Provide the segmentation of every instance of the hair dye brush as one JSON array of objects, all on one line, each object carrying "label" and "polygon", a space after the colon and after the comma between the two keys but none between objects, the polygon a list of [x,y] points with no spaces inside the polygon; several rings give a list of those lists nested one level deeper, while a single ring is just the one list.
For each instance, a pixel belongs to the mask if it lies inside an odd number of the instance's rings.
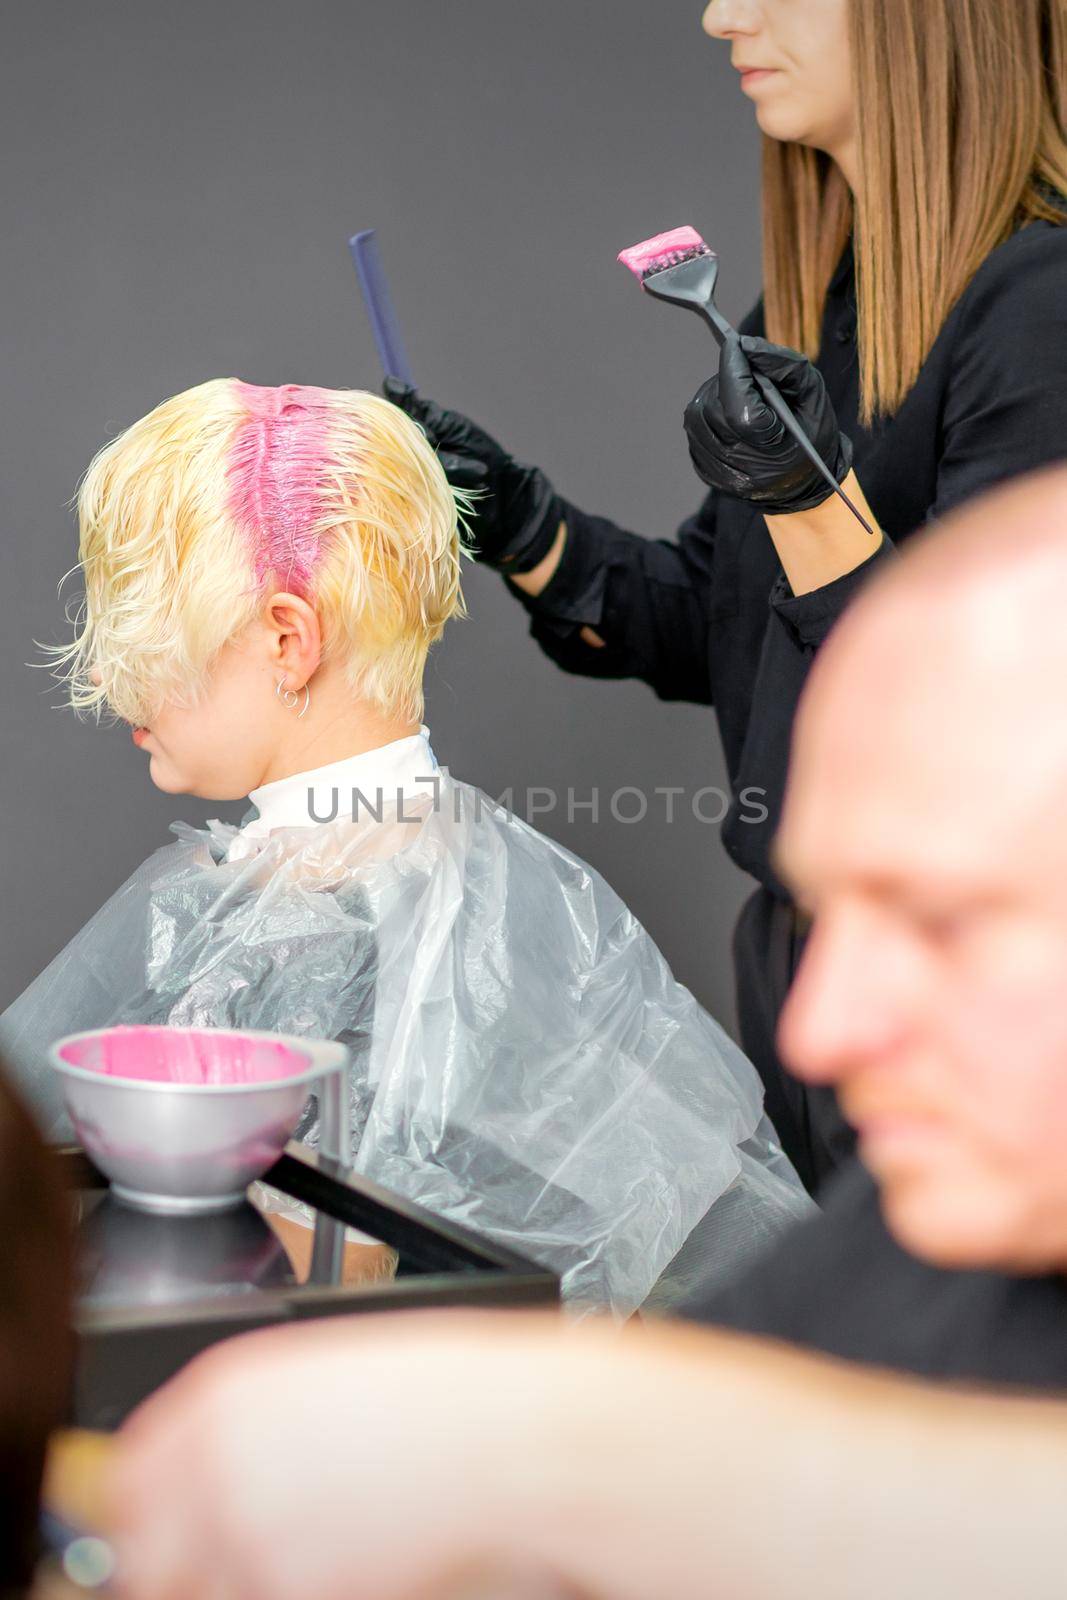
[{"label": "hair dye brush", "polygon": [[[692,227],[684,226],[622,251],[617,259],[628,268],[651,295],[666,302],[696,311],[708,324],[721,350],[727,338],[738,335],[713,302],[719,269],[719,259]],[[773,381],[754,370],[753,377],[764,399],[835,492],[870,535],[875,532],[842,489]]]}]

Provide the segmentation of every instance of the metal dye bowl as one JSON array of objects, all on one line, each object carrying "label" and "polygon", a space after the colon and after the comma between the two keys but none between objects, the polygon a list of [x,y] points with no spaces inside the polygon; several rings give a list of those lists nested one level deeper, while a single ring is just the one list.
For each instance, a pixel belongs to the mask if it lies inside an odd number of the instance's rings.
[{"label": "metal dye bowl", "polygon": [[315,1081],[346,1070],[349,1052],[337,1043],[262,1032],[168,1027],[118,1026],[66,1036],[51,1047],[50,1060],[62,1078],[65,1103],[81,1144],[121,1200],[142,1209],[175,1214],[222,1210],[242,1203],[247,1186],[274,1163],[293,1134]]}]

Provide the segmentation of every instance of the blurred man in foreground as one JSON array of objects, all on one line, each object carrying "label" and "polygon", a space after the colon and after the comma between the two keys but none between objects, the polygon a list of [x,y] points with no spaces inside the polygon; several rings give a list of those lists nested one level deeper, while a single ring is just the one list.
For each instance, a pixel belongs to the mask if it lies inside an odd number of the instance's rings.
[{"label": "blurred man in foreground", "polygon": [[[181,1594],[344,1600],[458,1593],[465,1573],[508,1573],[489,1594],[524,1593],[525,1580],[613,1600],[818,1594],[822,1600],[1061,1594],[1060,1526],[1067,1434],[1061,1403],[964,1397],[693,1329],[652,1327],[626,1335],[504,1316],[396,1319],[238,1340],[197,1366],[132,1420],[115,1491],[124,1521],[127,1583],[135,1600],[168,1600]],[[798,1340],[826,1344],[835,1318],[850,1328],[843,1353],[1067,1389],[1067,828],[1067,637],[1058,612],[1067,574],[1067,478],[1061,473],[998,494],[916,549],[858,603],[826,645],[809,684],[780,844],[782,871],[816,917],[784,1027],[783,1045],[800,1076],[838,1084],[879,1190],[887,1231],[868,1262],[867,1200],[831,1212],[794,1241],[795,1272],[777,1254],[743,1291],[778,1300]],[[890,1290],[879,1302],[864,1273],[885,1274]]]}]

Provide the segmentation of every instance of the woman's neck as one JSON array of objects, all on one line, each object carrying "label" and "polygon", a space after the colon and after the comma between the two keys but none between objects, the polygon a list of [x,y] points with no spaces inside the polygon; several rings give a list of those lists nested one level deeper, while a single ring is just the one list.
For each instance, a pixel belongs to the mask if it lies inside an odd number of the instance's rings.
[{"label": "woman's neck", "polygon": [[356,756],[418,733],[422,724],[404,717],[390,716],[357,702],[332,710],[325,706],[308,708],[316,711],[315,721],[304,728],[293,713],[293,727],[271,753],[257,787]]},{"label": "woman's neck", "polygon": [[856,196],[859,176],[858,141],[856,136],[852,135],[838,147],[826,152],[839,167],[852,194]]}]

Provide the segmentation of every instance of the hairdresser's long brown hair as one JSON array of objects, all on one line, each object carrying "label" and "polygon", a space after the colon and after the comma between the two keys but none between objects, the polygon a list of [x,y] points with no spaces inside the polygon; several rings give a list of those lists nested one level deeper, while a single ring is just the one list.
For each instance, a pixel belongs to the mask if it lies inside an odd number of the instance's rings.
[{"label": "hairdresser's long brown hair", "polygon": [[1067,0],[848,0],[854,91],[857,108],[859,192],[855,202],[838,167],[820,151],[764,139],[764,279],[767,328],[771,339],[817,355],[827,286],[850,231],[854,231],[858,306],[862,420],[895,412],[910,389],[952,307],[988,254],[1020,227],[1035,218],[1067,223],[1067,154]]}]

